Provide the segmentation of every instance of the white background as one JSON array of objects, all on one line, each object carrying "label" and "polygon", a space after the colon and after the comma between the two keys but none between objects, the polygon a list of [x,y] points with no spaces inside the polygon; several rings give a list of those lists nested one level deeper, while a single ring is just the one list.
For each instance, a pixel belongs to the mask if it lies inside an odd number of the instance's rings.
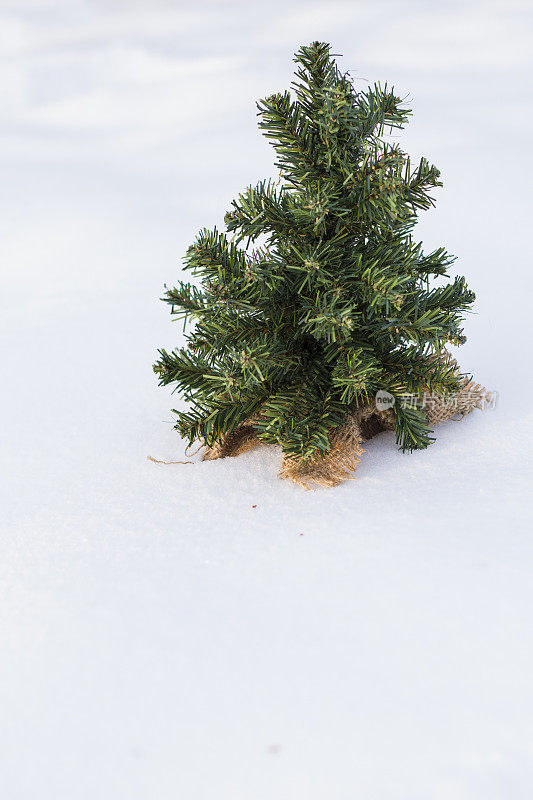
[{"label": "white background", "polygon": [[[531,59],[531,3],[514,1],[206,2],[16,0],[0,2],[2,430],[0,728],[0,794],[6,800],[478,800],[521,800],[533,795],[533,698],[531,486]],[[220,226],[234,196],[250,183],[274,175],[272,149],[256,128],[255,100],[289,86],[297,46],[317,39],[329,41],[359,84],[385,79],[410,99],[415,115],[400,141],[415,158],[423,154],[440,167],[445,185],[418,230],[428,248],[447,245],[479,299],[465,326],[469,341],[458,353],[463,367],[501,397],[497,408],[441,427],[431,449],[406,456],[396,451],[392,433],[369,442],[355,483],[307,493],[276,478],[281,453],[266,447],[231,460],[159,467],[145,457],[183,459],[183,445],[171,425],[178,397],[158,387],[151,366],[158,348],[180,344],[180,330],[158,298],[179,276],[181,257],[201,227]]]}]

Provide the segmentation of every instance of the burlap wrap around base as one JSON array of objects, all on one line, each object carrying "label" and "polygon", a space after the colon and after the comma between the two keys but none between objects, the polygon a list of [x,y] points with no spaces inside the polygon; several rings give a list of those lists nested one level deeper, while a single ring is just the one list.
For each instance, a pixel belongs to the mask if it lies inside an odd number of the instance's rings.
[{"label": "burlap wrap around base", "polygon": [[[348,479],[355,479],[352,474],[360,462],[363,442],[383,431],[394,429],[394,412],[390,409],[380,412],[373,401],[349,412],[341,425],[330,432],[331,449],[324,455],[305,460],[284,455],[279,477],[287,478],[306,489],[313,483],[326,487],[335,486]],[[484,388],[464,378],[459,392],[447,397],[430,396],[422,407],[431,426],[438,424],[454,417],[458,420],[475,409],[482,407],[486,392]],[[211,460],[239,455],[256,446],[263,444],[251,419],[223,437],[221,442],[212,447],[206,446],[201,460]]]}]

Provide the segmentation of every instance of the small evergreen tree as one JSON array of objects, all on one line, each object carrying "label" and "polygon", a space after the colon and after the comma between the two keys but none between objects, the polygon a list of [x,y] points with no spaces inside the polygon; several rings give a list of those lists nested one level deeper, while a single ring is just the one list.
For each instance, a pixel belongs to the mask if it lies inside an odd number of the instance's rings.
[{"label": "small evergreen tree", "polygon": [[[274,145],[281,181],[264,180],[240,194],[225,217],[227,233],[203,229],[187,252],[184,266],[200,279],[200,285],[181,282],[163,296],[175,317],[197,321],[187,338],[187,347],[169,353],[162,349],[154,367],[161,385],[175,384],[191,407],[187,412],[177,412],[177,430],[190,441],[201,439],[210,447],[251,419],[260,442],[280,444],[286,456],[303,461],[325,455],[331,447],[331,435],[351,410],[369,402],[377,390],[385,390],[395,397],[427,391],[440,395],[459,390],[462,378],[444,346],[463,343],[462,315],[475,298],[461,276],[444,285],[433,286],[434,279],[445,275],[453,259],[443,247],[427,254],[411,236],[419,211],[434,204],[430,192],[441,184],[438,170],[423,157],[415,167],[398,145],[386,142],[385,135],[404,126],[411,113],[387,85],[356,91],[349,76],[340,72],[326,43],[314,42],[296,52],[295,98],[287,90],[258,102],[259,126]],[[432,441],[428,421],[422,407],[396,402],[393,409],[397,443],[404,450],[424,448]]]}]

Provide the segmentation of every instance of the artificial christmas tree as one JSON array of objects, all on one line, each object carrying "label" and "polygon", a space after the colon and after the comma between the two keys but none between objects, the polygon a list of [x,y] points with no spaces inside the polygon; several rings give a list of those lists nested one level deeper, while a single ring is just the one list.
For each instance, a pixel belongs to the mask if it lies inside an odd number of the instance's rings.
[{"label": "artificial christmas tree", "polygon": [[312,481],[331,486],[349,477],[359,461],[362,442],[383,429],[395,429],[397,444],[404,450],[423,449],[432,441],[430,426],[457,413],[465,414],[482,404],[484,391],[461,372],[445,345],[465,342],[461,319],[475,298],[461,276],[444,285],[433,285],[454,260],[442,247],[428,254],[411,238],[418,212],[434,204],[429,192],[440,184],[438,170],[423,158],[415,168],[397,145],[385,142],[385,135],[407,123],[410,113],[393,91],[378,84],[358,93],[348,75],[340,72],[326,43],[314,42],[296,52],[295,98],[287,91],[258,102],[261,129],[274,145],[281,181],[264,180],[240,194],[225,217],[227,233],[203,229],[185,255],[186,268],[202,280],[199,286],[182,282],[164,294],[174,316],[197,322],[187,337],[187,347],[169,353],[162,349],[154,367],[161,385],[176,384],[192,409],[177,413],[177,430],[191,442],[199,439],[205,446],[204,459],[234,455],[260,443],[280,444],[284,455],[281,475],[305,486]]}]

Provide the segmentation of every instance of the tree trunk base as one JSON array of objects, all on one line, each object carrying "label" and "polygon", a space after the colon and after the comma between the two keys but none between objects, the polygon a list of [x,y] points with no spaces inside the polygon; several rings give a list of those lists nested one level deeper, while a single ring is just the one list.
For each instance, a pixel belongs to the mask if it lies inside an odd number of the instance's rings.
[{"label": "tree trunk base", "polygon": [[[364,452],[362,444],[381,432],[394,429],[394,415],[392,410],[380,411],[372,402],[349,412],[342,424],[330,432],[331,449],[327,453],[308,459],[300,459],[293,456],[284,455],[279,477],[288,479],[307,490],[313,484],[325,487],[336,486],[346,480],[355,480],[354,473]],[[448,397],[431,396],[423,409],[430,425],[435,425],[455,417],[460,419],[477,408],[482,408],[486,393],[484,388],[464,378],[459,392]],[[262,443],[254,426],[254,420],[250,420],[222,438],[221,442],[212,447],[205,446],[202,460],[212,460],[220,458],[237,456]]]}]

